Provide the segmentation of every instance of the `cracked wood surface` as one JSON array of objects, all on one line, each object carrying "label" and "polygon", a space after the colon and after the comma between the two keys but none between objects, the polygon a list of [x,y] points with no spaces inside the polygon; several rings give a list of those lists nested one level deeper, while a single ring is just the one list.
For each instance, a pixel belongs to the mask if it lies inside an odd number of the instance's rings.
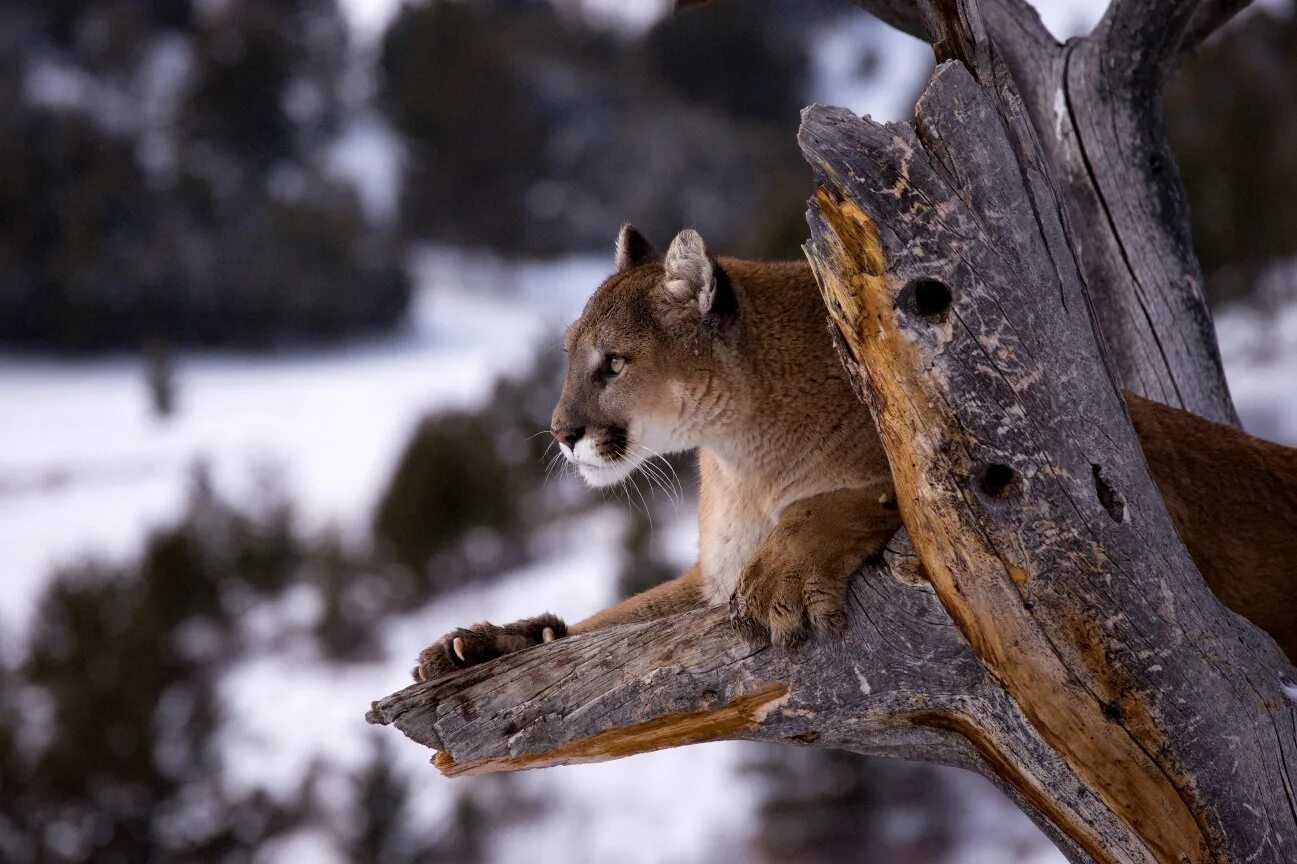
[{"label": "cracked wood surface", "polygon": [[[698,610],[657,622],[621,626],[555,641],[439,680],[414,684],[373,704],[368,721],[396,727],[413,740],[439,751],[432,762],[447,777],[605,760],[702,741],[734,739],[833,747],[868,755],[897,757],[964,767],[982,773],[1007,792],[1073,860],[1087,861],[1106,835],[1099,829],[1073,837],[1058,831],[1053,789],[1077,783],[1074,776],[977,660],[917,568],[918,561],[903,534],[894,540],[884,562],[865,565],[851,587],[849,628],[839,637],[820,639],[792,652],[748,646],[734,631],[723,610]],[[1100,828],[1111,818],[1099,800],[1086,794],[1074,805]]]},{"label": "cracked wood surface", "polygon": [[[807,108],[799,140],[819,182],[807,251],[889,454],[905,524],[943,604],[980,660],[1089,793],[1102,801],[1121,826],[1087,851],[1099,861],[1286,860],[1297,841],[1292,782],[1284,766],[1297,763],[1295,716],[1277,697],[1287,661],[1266,636],[1219,605],[1193,566],[1166,513],[1094,339],[1086,288],[1070,256],[1057,198],[1030,135],[993,78],[983,88],[960,61],[941,64],[916,108],[916,124],[876,124],[841,109]],[[1090,827],[1084,815],[1066,810],[1073,788],[1055,791],[1063,831],[1079,842]],[[1125,502],[1121,512],[1108,510],[1113,491]]]},{"label": "cracked wood surface", "polygon": [[937,19],[924,19],[925,4],[909,0],[853,0],[883,20],[922,38],[933,32],[940,59],[963,59],[977,78],[1008,73],[1027,113],[1061,197],[1080,266],[1101,327],[1110,365],[1122,389],[1237,427],[1238,419],[1224,379],[1213,324],[1205,300],[1201,268],[1192,245],[1187,203],[1161,113],[1160,90],[1179,53],[1195,46],[1247,4],[1247,0],[1115,0],[1091,35],[1060,45],[1043,26],[1036,11],[1023,0],[982,0],[978,28],[985,31],[977,52],[964,53],[946,40]]}]

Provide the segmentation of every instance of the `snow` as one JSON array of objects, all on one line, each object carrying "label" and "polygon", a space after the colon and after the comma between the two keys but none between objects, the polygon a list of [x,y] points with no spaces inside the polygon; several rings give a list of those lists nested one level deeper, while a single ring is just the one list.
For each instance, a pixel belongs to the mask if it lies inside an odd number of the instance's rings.
[{"label": "snow", "polygon": [[388,224],[395,218],[399,202],[399,185],[404,169],[404,150],[399,138],[382,117],[371,111],[348,120],[341,133],[329,146],[325,161],[327,172],[335,178],[348,183],[357,190],[367,220],[373,223]]},{"label": "snow", "polygon": [[1237,304],[1221,310],[1215,317],[1217,335],[1230,389],[1244,426],[1251,434],[1297,447],[1297,289],[1297,261],[1288,265],[1292,286],[1291,293],[1264,299],[1259,305],[1249,306]]},{"label": "snow", "polygon": [[341,0],[339,6],[348,23],[354,38],[362,45],[371,45],[380,41],[387,28],[404,4],[403,0]]},{"label": "snow", "polygon": [[[628,36],[637,35],[645,31],[672,9],[672,0],[555,0],[555,5],[561,13],[582,16],[595,26],[608,28]],[[403,4],[403,0],[341,0],[340,6],[357,41],[364,47],[380,41],[384,32]]]},{"label": "snow", "polygon": [[1286,699],[1297,705],[1297,684],[1295,684],[1284,675],[1280,680],[1281,689]]},{"label": "snow", "polygon": [[[1109,5],[1109,0],[1032,0],[1031,4],[1037,11],[1047,29],[1061,42],[1073,37],[1085,36],[1097,25]],[[1235,21],[1264,8],[1274,14],[1284,14],[1291,8],[1288,0],[1257,0],[1238,14]]]},{"label": "snow", "polygon": [[1101,18],[1108,5],[1108,0],[1045,0],[1031,3],[1038,12],[1045,27],[1061,42],[1076,36],[1083,36],[1089,33]]},{"label": "snow", "polygon": [[[812,59],[810,96],[821,103],[845,107],[880,122],[907,119],[912,116],[913,100],[923,84],[932,65],[932,52],[929,46],[866,15],[850,12],[823,26],[811,39],[817,50]],[[862,75],[861,70],[866,64],[874,69],[873,75]]]},{"label": "snow", "polygon": [[[0,623],[12,639],[20,635],[53,565],[83,553],[130,556],[149,527],[172,519],[183,504],[190,466],[204,460],[218,490],[240,502],[255,501],[265,472],[277,472],[306,529],[328,525],[359,533],[412,425],[429,409],[480,404],[497,376],[525,372],[537,349],[553,341],[607,272],[610,256],[584,256],[518,265],[458,250],[430,248],[413,255],[411,265],[420,289],[407,329],[392,338],[339,350],[266,356],[181,355],[176,362],[179,413],[165,423],[151,415],[141,364],[133,359],[70,363],[0,356],[0,550],[6,589]],[[387,732],[366,726],[361,718],[370,700],[404,686],[412,660],[434,636],[470,620],[511,620],[548,608],[574,621],[611,601],[625,519],[624,502],[554,529],[547,557],[488,586],[452,594],[389,623],[378,660],[331,665],[306,646],[268,638],[286,622],[305,627],[319,612],[319,598],[305,585],[248,615],[243,625],[261,650],[227,674],[220,685],[227,719],[220,738],[229,787],[288,796],[313,763],[328,765],[335,781],[324,781],[342,815],[351,787],[335,779],[361,770]],[[704,860],[712,851],[742,849],[761,791],[738,774],[756,745],[729,743],[660,752],[622,761],[524,774],[516,782],[523,795],[555,804],[542,817],[500,828],[491,838],[491,860],[514,861],[540,848],[562,848],[575,862]],[[1297,298],[1276,297],[1262,310],[1239,306],[1221,311],[1216,322],[1231,386],[1248,427],[1271,438],[1297,441]],[[1031,861],[1061,861],[1017,811],[977,776],[952,772],[968,827],[955,858],[966,863],[1003,860],[1009,849]],[[389,754],[414,791],[410,824],[435,825],[448,817],[456,793],[481,787],[475,778],[450,785],[427,765],[428,753],[414,746],[390,746]],[[304,831],[260,851],[259,862],[340,861],[328,839]],[[671,557],[688,562],[696,552],[696,532],[688,505],[656,529]],[[688,783],[690,807],[679,807],[680,784]]]},{"label": "snow", "polygon": [[182,354],[175,363],[179,408],[172,420],[160,421],[151,412],[141,360],[53,361],[0,356],[0,401],[6,419],[0,425],[0,544],[6,588],[0,611],[0,632],[18,637],[51,568],[86,554],[120,557],[134,552],[149,527],[170,521],[184,502],[187,475],[198,460],[208,465],[218,490],[242,501],[254,496],[266,471],[277,473],[308,527],[337,524],[345,530],[363,524],[408,435],[425,411],[479,404],[499,375],[525,373],[543,336],[552,336],[609,268],[606,261],[582,257],[530,267],[513,267],[481,257],[427,250],[415,262],[420,285],[409,328],[397,338],[343,349],[269,356]]}]

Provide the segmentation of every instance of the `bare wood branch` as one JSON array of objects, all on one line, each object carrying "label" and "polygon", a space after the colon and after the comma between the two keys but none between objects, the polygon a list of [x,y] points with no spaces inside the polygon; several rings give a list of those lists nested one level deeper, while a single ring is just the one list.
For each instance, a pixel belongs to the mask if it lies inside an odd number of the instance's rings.
[{"label": "bare wood branch", "polygon": [[[831,741],[897,755],[898,746],[912,756],[916,745],[895,735],[896,724],[912,711],[939,712],[983,692],[988,680],[924,581],[917,574],[913,552],[901,541],[901,553],[888,556],[892,566],[871,565],[852,588],[853,623],[841,639],[822,639],[795,652],[751,648],[738,635],[721,609],[701,610],[650,623],[620,626],[561,640],[435,681],[414,685],[375,704],[370,721],[393,724],[415,740],[442,752],[437,765],[446,774],[481,773],[627,755],[690,741],[750,737],[768,740]],[[926,739],[918,743],[929,753],[966,763],[965,747]],[[835,738],[850,715],[851,735]]]},{"label": "bare wood branch", "polygon": [[1124,84],[1126,99],[1145,99],[1159,90],[1165,75],[1180,50],[1186,31],[1200,4],[1199,0],[1112,0],[1088,40],[1115,62],[1108,63],[1103,73],[1111,84]]},{"label": "bare wood branch", "polygon": [[914,0],[852,0],[858,5],[880,20],[892,27],[926,42],[932,42],[919,4]]},{"label": "bare wood branch", "polygon": [[906,32],[926,33],[931,25],[943,44],[968,21],[986,31],[976,55],[939,48],[938,53],[964,60],[979,78],[990,71],[989,58],[1007,68],[1033,126],[1051,174],[1060,187],[1070,235],[1097,314],[1111,368],[1122,388],[1221,422],[1239,424],[1223,374],[1203,287],[1203,276],[1191,243],[1189,214],[1160,111],[1157,92],[1174,51],[1191,45],[1237,10],[1236,0],[1208,0],[1170,4],[1147,0],[1114,3],[1093,35],[1061,46],[1047,33],[1034,10],[1021,0],[982,0],[980,21],[973,3],[948,4],[925,25],[920,4],[855,0],[859,6],[891,16]]},{"label": "bare wood branch", "polygon": [[[1037,125],[1052,123],[1061,133],[1045,148],[1067,201],[1073,237],[1121,386],[1155,400],[1185,408],[1219,422],[1238,424],[1223,372],[1204,292],[1203,276],[1192,243],[1187,204],[1156,94],[1133,100],[1134,87],[1107,74],[1113,65],[1099,43],[1088,40],[1067,46],[1062,65],[1063,80],[1048,108],[1040,98],[1028,104]],[[1065,96],[1060,107],[1057,93]]]},{"label": "bare wood branch", "polygon": [[900,535],[883,563],[866,565],[852,586],[850,626],[840,637],[821,639],[792,653],[770,648],[755,650],[741,640],[720,610],[701,610],[650,624],[627,625],[561,640],[438,680],[414,685],[376,702],[367,718],[373,723],[394,725],[413,740],[438,750],[433,763],[447,776],[501,772],[617,758],[658,749],[715,740],[738,739],[833,747],[868,755],[897,757],[965,767],[982,773],[1006,791],[1075,862],[1097,860],[1087,852],[1117,837],[1117,826],[1099,800],[1087,796],[1076,806],[1093,828],[1076,839],[1062,832],[1052,789],[1078,785],[1069,768],[1041,738],[998,683],[985,673],[921,574],[910,544]]}]

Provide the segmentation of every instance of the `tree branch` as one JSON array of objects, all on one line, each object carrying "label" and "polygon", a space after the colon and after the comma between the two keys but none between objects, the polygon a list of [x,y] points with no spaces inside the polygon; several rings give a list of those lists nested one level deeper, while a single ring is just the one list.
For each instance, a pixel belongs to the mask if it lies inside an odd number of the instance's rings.
[{"label": "tree branch", "polygon": [[914,554],[899,540],[903,553],[890,555],[891,565],[867,565],[851,590],[851,625],[841,638],[823,638],[795,652],[751,648],[736,633],[723,610],[704,609],[645,624],[626,625],[560,640],[434,681],[416,684],[375,704],[368,720],[395,726],[416,741],[441,751],[435,764],[448,775],[484,773],[611,758],[697,741],[742,738],[819,743],[883,754],[969,764],[967,745],[944,733],[900,734],[916,710],[928,715],[951,711],[986,692],[988,680],[926,584],[916,575]]},{"label": "tree branch", "polygon": [[[908,33],[925,34],[935,26],[939,56],[962,59],[980,81],[1002,63],[1010,76],[995,72],[1001,93],[1009,76],[1031,120],[1051,176],[1059,185],[1069,230],[1097,315],[1109,364],[1122,389],[1189,410],[1219,422],[1239,424],[1223,373],[1203,286],[1203,276],[1192,246],[1188,209],[1160,112],[1158,89],[1177,50],[1192,47],[1244,5],[1240,0],[1206,0],[1166,4],[1148,0],[1116,0],[1092,35],[1059,46],[1025,0],[987,0],[946,4],[925,24],[922,3],[897,0],[853,0]],[[985,31],[975,50],[951,50],[951,34],[959,35],[965,24]]]},{"label": "tree branch", "polygon": [[[917,559],[902,530],[881,563],[865,564],[851,586],[849,628],[838,636],[818,639],[794,652],[750,647],[740,639],[721,610],[699,610],[652,623],[621,626],[560,640],[437,680],[412,685],[373,704],[367,721],[396,727],[411,739],[439,751],[432,762],[446,776],[492,773],[612,759],[690,743],[738,739],[832,747],[859,753],[946,764],[978,771],[1000,787],[1075,861],[1097,860],[1074,838],[1059,830],[1059,811],[1051,789],[1076,787],[1076,778],[978,662],[921,573]],[[1080,804],[1086,819],[1101,829],[1110,818],[1097,800]],[[1116,828],[1080,839],[1092,849]]]},{"label": "tree branch", "polygon": [[1121,62],[1109,64],[1103,72],[1111,81],[1123,84],[1123,95],[1131,99],[1146,99],[1159,91],[1164,79],[1180,50],[1189,25],[1196,18],[1200,0],[1184,0],[1168,3],[1163,0],[1112,0],[1089,40],[1110,58],[1121,58]]}]

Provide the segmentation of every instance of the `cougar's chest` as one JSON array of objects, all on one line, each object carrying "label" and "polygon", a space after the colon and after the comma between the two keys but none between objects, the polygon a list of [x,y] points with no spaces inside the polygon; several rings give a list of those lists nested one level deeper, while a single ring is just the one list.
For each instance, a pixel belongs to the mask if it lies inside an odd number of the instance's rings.
[{"label": "cougar's chest", "polygon": [[756,513],[730,512],[714,514],[700,526],[700,562],[710,602],[715,605],[726,603],[734,591],[744,567],[754,556],[772,525],[767,523]]},{"label": "cougar's chest", "polygon": [[710,602],[717,605],[726,603],[734,591],[744,567],[751,561],[770,532],[775,527],[784,508],[802,496],[802,489],[785,488],[788,484],[765,482],[749,474],[724,470],[708,453],[700,457],[701,476],[699,534],[701,567]]}]

